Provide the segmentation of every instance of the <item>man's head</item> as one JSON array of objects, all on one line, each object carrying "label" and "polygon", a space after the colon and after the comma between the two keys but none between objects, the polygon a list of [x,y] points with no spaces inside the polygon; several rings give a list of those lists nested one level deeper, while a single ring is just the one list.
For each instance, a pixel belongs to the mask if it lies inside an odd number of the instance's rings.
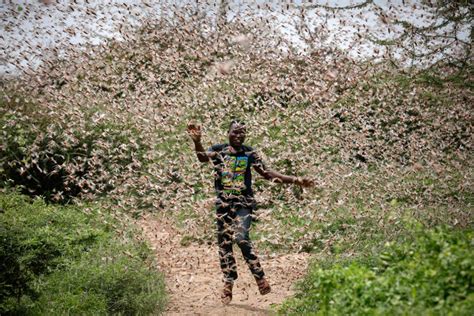
[{"label": "man's head", "polygon": [[237,120],[232,120],[229,126],[228,136],[229,140],[229,144],[233,147],[237,149],[241,147],[243,144],[245,140],[246,134],[246,127],[244,122]]}]

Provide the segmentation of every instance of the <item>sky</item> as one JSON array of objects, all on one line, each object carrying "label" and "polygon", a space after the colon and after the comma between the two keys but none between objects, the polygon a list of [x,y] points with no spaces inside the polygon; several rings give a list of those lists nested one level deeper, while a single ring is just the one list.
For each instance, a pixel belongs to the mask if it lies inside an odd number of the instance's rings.
[{"label": "sky", "polygon": [[[87,45],[98,45],[110,39],[124,39],[118,29],[136,30],[146,18],[158,18],[162,16],[173,18],[172,11],[184,12],[184,8],[200,11],[213,20],[220,1],[208,0],[163,0],[159,1],[145,0],[112,0],[106,1],[84,0],[70,1],[66,0],[18,1],[13,0],[0,2],[0,75],[15,75],[29,69],[35,69],[46,59],[67,58],[69,51],[76,49],[87,49]],[[241,18],[250,20],[259,17],[269,18],[275,31],[280,33],[285,39],[303,52],[309,47],[298,32],[296,27],[301,21],[298,17],[302,8],[307,7],[305,23],[315,32],[323,25],[328,31],[328,35],[319,45],[334,44],[343,49],[349,50],[353,58],[369,56],[380,50],[377,46],[366,41],[362,43],[355,42],[355,34],[357,29],[367,26],[372,34],[385,39],[394,37],[402,31],[401,27],[394,26],[389,29],[386,24],[381,23],[379,15],[375,13],[374,6],[351,10],[339,10],[334,18],[332,11],[323,8],[309,9],[312,4],[319,4],[333,7],[353,5],[363,2],[354,0],[336,1],[282,0],[258,1],[228,0],[230,8],[227,19]],[[417,26],[427,25],[431,14],[415,0],[375,0],[376,9],[386,14],[389,19],[403,19]],[[465,30],[460,30],[460,36],[467,38],[471,27],[466,26]],[[342,26],[342,20],[347,24]]]}]

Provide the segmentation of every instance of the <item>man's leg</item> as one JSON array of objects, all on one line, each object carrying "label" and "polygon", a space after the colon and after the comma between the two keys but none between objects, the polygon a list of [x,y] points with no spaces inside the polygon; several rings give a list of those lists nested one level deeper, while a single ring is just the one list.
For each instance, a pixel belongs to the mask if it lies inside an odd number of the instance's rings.
[{"label": "man's leg", "polygon": [[221,299],[224,304],[229,304],[232,299],[232,295],[233,281],[238,278],[235,259],[233,255],[232,239],[233,233],[231,223],[232,225],[232,219],[228,212],[231,210],[228,209],[218,208],[217,213],[217,236],[218,242],[220,263],[221,269],[224,275],[224,287],[221,295]]},{"label": "man's leg", "polygon": [[235,240],[239,246],[246,261],[250,269],[256,280],[259,290],[260,294],[264,295],[270,293],[271,288],[267,280],[265,279],[263,270],[257,257],[253,250],[253,246],[251,242],[249,237],[249,233],[251,225],[251,210],[246,208],[242,208],[236,211],[236,217],[234,221],[234,228]]},{"label": "man's leg", "polygon": [[245,208],[241,208],[236,211],[236,216],[234,220],[234,234],[235,240],[241,250],[245,260],[257,281],[264,279],[264,272],[261,266],[258,258],[253,250],[253,246],[250,240],[249,235],[250,228],[251,224],[251,213],[250,209]]},{"label": "man's leg", "polygon": [[217,238],[219,250],[220,265],[224,276],[224,281],[228,282],[232,282],[238,277],[235,259],[233,254],[232,239],[233,233],[231,224],[232,220],[231,216],[226,212],[221,211],[217,213]]}]

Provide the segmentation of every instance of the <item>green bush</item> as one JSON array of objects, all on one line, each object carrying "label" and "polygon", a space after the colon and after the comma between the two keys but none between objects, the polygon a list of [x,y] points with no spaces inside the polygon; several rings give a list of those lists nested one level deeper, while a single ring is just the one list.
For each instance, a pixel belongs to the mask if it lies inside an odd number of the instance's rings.
[{"label": "green bush", "polygon": [[300,285],[299,293],[293,298],[285,302],[279,311],[284,314],[347,315],[469,315],[474,309],[474,254],[473,250],[474,231],[455,231],[445,228],[439,228],[426,231],[419,230],[413,243],[387,244],[381,254],[372,260],[356,261],[323,267],[317,264],[312,267],[307,277]]},{"label": "green bush", "polygon": [[165,303],[164,286],[163,279],[153,266],[152,255],[145,243],[137,243],[133,237],[137,232],[121,224],[110,215],[104,215],[97,206],[88,207],[86,212],[78,207],[46,205],[42,199],[31,200],[24,196],[16,194],[1,194],[0,199],[0,314],[10,313],[43,314],[104,314],[108,313],[131,314],[145,314],[162,311]]},{"label": "green bush", "polygon": [[128,122],[126,114],[118,122],[102,108],[98,107],[89,108],[84,104],[80,110],[62,108],[58,105],[43,105],[11,92],[0,95],[0,124],[3,128],[0,133],[0,186],[18,186],[22,188],[22,193],[32,196],[41,196],[49,201],[67,203],[74,197],[83,194],[91,194],[105,193],[113,190],[127,172],[137,172],[145,162],[144,155],[148,148],[143,142],[139,132]]}]

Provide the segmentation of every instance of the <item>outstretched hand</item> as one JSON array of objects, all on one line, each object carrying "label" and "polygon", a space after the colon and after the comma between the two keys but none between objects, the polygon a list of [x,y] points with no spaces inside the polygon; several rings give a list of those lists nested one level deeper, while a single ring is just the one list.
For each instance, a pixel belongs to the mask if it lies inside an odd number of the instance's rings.
[{"label": "outstretched hand", "polygon": [[298,185],[304,187],[313,187],[315,184],[314,180],[304,177],[305,178],[298,177],[295,182]]},{"label": "outstretched hand", "polygon": [[200,125],[196,123],[190,122],[187,127],[187,131],[192,140],[196,142],[201,140],[202,134]]}]

